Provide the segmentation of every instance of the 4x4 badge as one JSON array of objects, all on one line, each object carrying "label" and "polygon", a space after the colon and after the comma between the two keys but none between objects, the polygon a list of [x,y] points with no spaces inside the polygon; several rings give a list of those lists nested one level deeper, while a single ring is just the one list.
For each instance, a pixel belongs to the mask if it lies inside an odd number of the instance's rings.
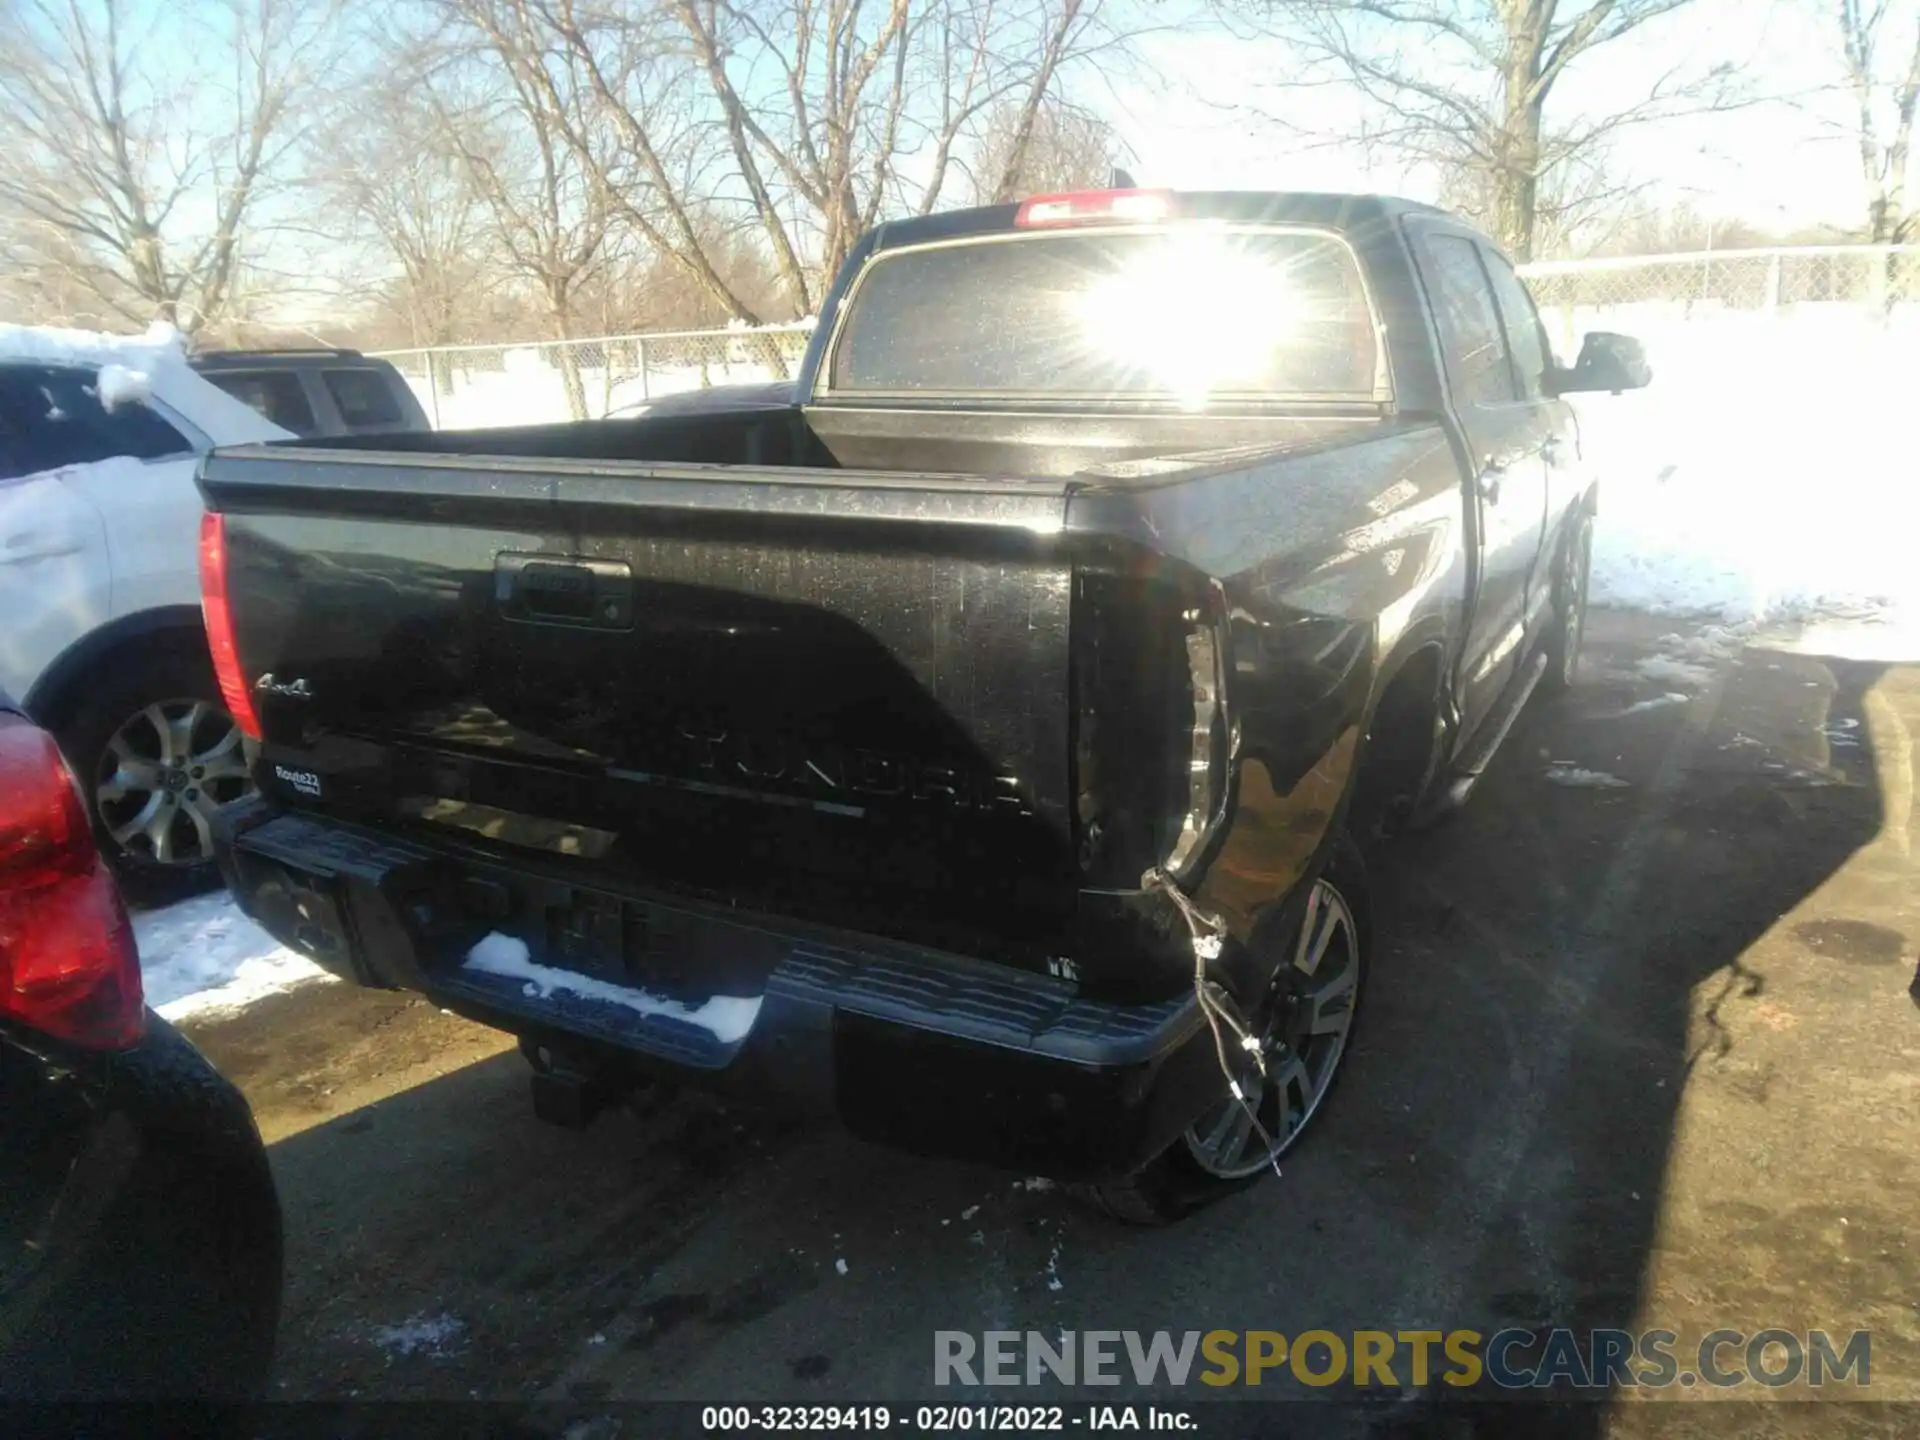
[{"label": "4x4 badge", "polygon": [[281,682],[269,671],[258,678],[253,687],[256,692],[268,693],[287,698],[307,700],[313,697],[304,677],[296,678],[290,682]]}]

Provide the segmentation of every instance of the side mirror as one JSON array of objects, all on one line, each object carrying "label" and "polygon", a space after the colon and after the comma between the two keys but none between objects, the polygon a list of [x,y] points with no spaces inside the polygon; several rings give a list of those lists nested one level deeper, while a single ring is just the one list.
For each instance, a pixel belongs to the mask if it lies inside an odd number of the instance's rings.
[{"label": "side mirror", "polygon": [[1651,382],[1652,374],[1642,344],[1632,337],[1608,332],[1589,332],[1584,337],[1580,353],[1573,367],[1556,370],[1554,388],[1556,394],[1603,391],[1618,394],[1626,390],[1644,388]]}]

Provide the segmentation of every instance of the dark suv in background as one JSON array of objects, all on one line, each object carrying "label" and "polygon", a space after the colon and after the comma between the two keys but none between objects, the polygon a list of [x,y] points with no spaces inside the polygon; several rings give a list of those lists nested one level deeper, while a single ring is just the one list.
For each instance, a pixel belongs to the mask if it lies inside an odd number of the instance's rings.
[{"label": "dark suv in background", "polygon": [[431,423],[411,388],[391,363],[353,350],[320,348],[262,351],[208,351],[192,357],[191,364],[205,379],[253,408],[263,416],[302,437],[337,436],[431,430]]}]

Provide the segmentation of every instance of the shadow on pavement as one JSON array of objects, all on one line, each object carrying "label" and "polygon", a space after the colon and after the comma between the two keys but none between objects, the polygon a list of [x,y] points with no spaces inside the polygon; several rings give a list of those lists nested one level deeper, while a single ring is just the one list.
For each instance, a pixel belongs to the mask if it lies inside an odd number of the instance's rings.
[{"label": "shadow on pavement", "polygon": [[[1379,954],[1349,1071],[1311,1138],[1271,1182],[1165,1232],[1128,1231],[1080,1210],[1046,1184],[967,1166],[931,1163],[684,1099],[574,1135],[533,1121],[518,1056],[492,1058],[281,1141],[272,1151],[288,1214],[290,1284],[281,1391],[289,1397],[476,1398],[582,1405],[665,1397],[710,1402],[1038,1399],[1037,1393],[935,1391],[933,1330],[1388,1330],[1667,1324],[1665,1306],[1739,1327],[1840,1325],[1848,1316],[1817,1308],[1748,1314],[1736,1281],[1758,1262],[1786,1270],[1772,1295],[1794,1295],[1795,1263],[1822,1263],[1776,1198],[1794,1173],[1711,1172],[1669,1195],[1681,1109],[1711,1072],[1709,1111],[1758,1134],[1775,1122],[1770,1095],[1814,1080],[1746,1064],[1776,995],[1775,947],[1829,967],[1837,1002],[1900,993],[1914,949],[1892,889],[1911,889],[1903,807],[1889,828],[1882,776],[1899,773],[1882,720],[1889,705],[1920,720],[1920,686],[1873,698],[1883,667],[1750,651],[1689,705],[1620,718],[1635,689],[1604,671],[1597,683],[1527,717],[1466,811],[1443,828],[1398,842],[1375,860]],[[1542,1411],[1526,1405],[1437,1418],[1404,1373],[1393,1410],[1289,1409],[1288,1433],[1608,1434],[1681,1423],[1668,1405]],[[1887,827],[1887,860],[1856,883],[1865,914],[1817,915],[1759,944]],[[1569,790],[1542,778],[1550,759],[1615,773],[1624,787]],[[1674,1249],[1662,1215],[1678,1206],[1714,1238]],[[1044,1398],[1125,1402],[1149,1393],[1127,1387]],[[1269,1398],[1190,1386],[1163,1399]],[[1310,1395],[1288,1381],[1271,1399]]]},{"label": "shadow on pavement", "polygon": [[[1745,1066],[1735,1008],[1768,1010],[1776,979],[1755,946],[1880,834],[1888,816],[1863,727],[1868,695],[1885,667],[1749,652],[1714,691],[1673,715],[1656,747],[1613,736],[1618,753],[1582,753],[1582,724],[1564,711],[1541,711],[1513,740],[1513,753],[1453,829],[1404,845],[1377,867],[1381,928],[1389,938],[1372,1009],[1364,1096],[1348,1093],[1340,1123],[1372,1129],[1376,1162],[1360,1180],[1403,1205],[1403,1233],[1438,1232],[1419,1266],[1448,1323],[1482,1330],[1667,1326],[1683,1331],[1678,1353],[1687,1372],[1700,1331],[1672,1321],[1648,1286],[1674,1167],[1678,1111],[1706,1066],[1745,1094],[1744,1126],[1779,1127],[1766,1091],[1791,1079]],[[1716,1253],[1681,1254],[1670,1267],[1700,1278],[1751,1264],[1756,1251],[1791,1272],[1805,1242],[1769,1195],[1742,1192],[1740,1176],[1720,1176],[1730,1187],[1705,1199],[1723,1211]],[[1829,947],[1839,971],[1901,962],[1914,948],[1906,935],[1870,920],[1806,921],[1797,938]],[[1642,1419],[1667,1434],[1680,1417],[1661,1404],[1614,1415],[1578,1408],[1553,1414],[1553,1433],[1614,1434]],[[1570,748],[1575,761],[1630,778],[1630,789],[1550,792],[1532,778]],[[1756,1315],[1729,1302],[1701,1328],[1839,1325],[1846,1316],[1787,1307]],[[1426,1171],[1420,1182],[1391,1184],[1385,1125],[1398,1109],[1408,1169]],[[1542,1416],[1478,1413],[1472,1434],[1530,1434]],[[1710,1420],[1690,1406],[1687,1421],[1721,1434],[1750,1433],[1755,1416],[1727,1409]]]}]

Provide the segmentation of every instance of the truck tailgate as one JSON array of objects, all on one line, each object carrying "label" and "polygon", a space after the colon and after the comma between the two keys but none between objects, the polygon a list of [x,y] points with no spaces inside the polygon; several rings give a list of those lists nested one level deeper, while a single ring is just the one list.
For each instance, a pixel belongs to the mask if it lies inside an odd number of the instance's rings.
[{"label": "truck tailgate", "polygon": [[390,454],[276,447],[219,451],[204,464],[201,486],[224,528],[228,595],[238,659],[261,720],[263,790],[290,805],[561,858],[598,884],[632,882],[935,943],[1044,955],[1074,910],[1068,633],[1074,575],[1062,535],[1067,484],[852,472]]}]

